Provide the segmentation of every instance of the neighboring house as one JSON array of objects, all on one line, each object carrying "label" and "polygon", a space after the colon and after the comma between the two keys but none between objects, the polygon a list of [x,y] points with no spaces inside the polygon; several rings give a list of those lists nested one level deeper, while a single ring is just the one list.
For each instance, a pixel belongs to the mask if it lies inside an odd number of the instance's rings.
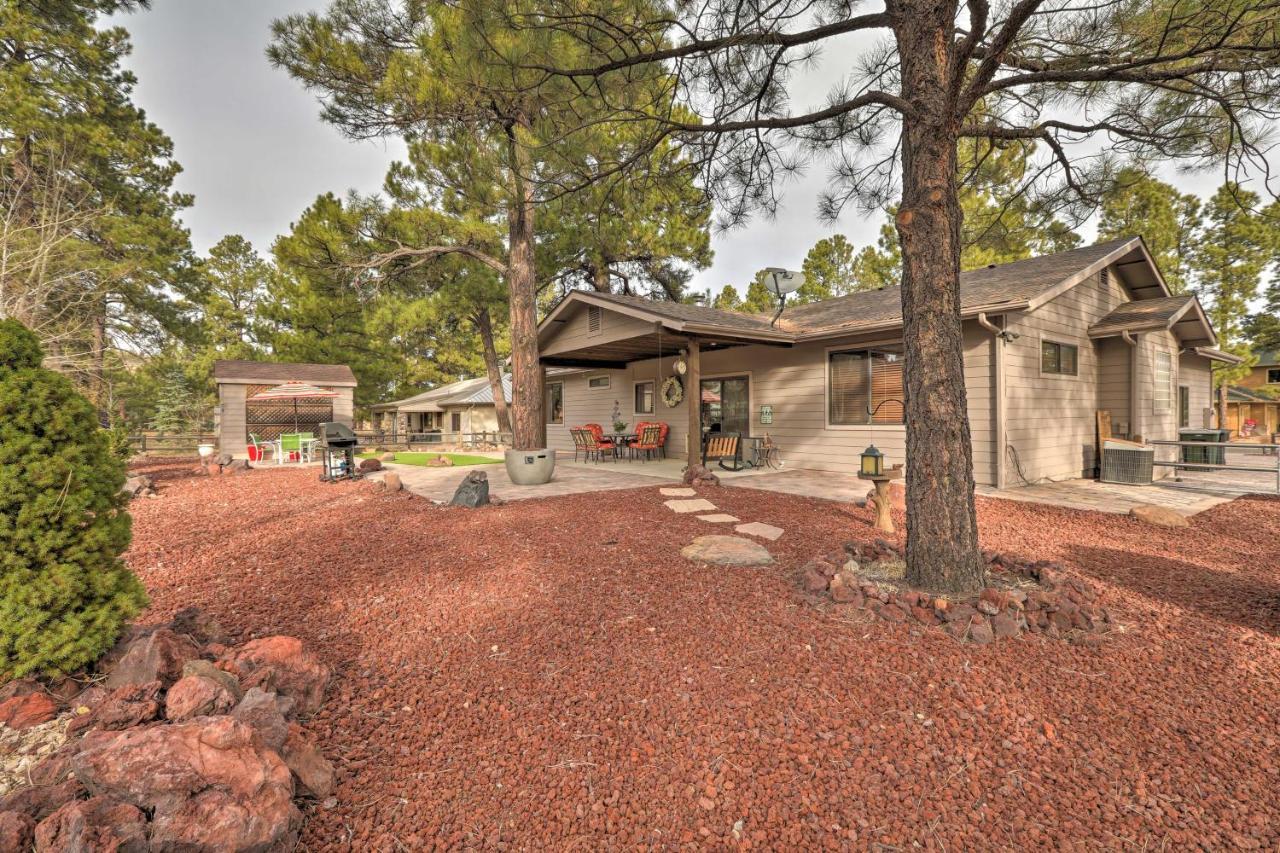
[{"label": "neighboring house", "polygon": [[[487,378],[483,377],[447,384],[404,399],[371,406],[372,423],[375,430],[407,437],[420,436],[419,440],[437,436],[446,441],[453,441],[455,436],[500,432],[492,388]],[[506,374],[503,378],[504,396],[509,404],[511,398],[511,376]]]},{"label": "neighboring house", "polygon": [[[1257,362],[1248,375],[1241,379],[1238,384],[1229,388],[1226,409],[1226,426],[1232,430],[1233,436],[1239,436],[1248,430],[1253,435],[1267,438],[1280,431],[1280,351],[1265,351],[1260,353]],[[1253,421],[1254,425],[1250,431],[1248,421]]]},{"label": "neighboring house", "polygon": [[[220,360],[214,363],[213,374],[219,399],[214,418],[220,452],[242,458],[246,456],[249,434],[272,441],[282,433],[295,431],[295,416],[299,430],[316,432],[320,423],[334,421],[350,426],[353,422],[353,399],[357,381],[348,365]],[[305,382],[336,393],[336,398],[298,401],[296,410],[291,402],[248,402],[248,398],[268,389],[289,381]]]},{"label": "neighboring house", "polygon": [[[625,419],[669,422],[669,454],[686,455],[690,398],[701,400],[700,426],[774,438],[789,467],[856,472],[861,451],[872,442],[893,462],[904,462],[902,326],[900,292],[895,286],[787,308],[774,326],[771,316],[722,311],[702,306],[591,292],[571,293],[539,326],[542,363],[577,372],[547,379],[549,447],[572,450],[569,428],[587,422],[607,423],[618,400]],[[1211,362],[1236,362],[1235,357],[1216,350],[1217,338],[1195,296],[1172,296],[1140,238],[1128,238],[961,274],[964,365],[976,480],[981,484],[1002,485],[1091,475],[1095,467],[1097,411],[1110,411],[1114,434],[1176,439],[1179,426],[1205,427],[1211,408]],[[670,408],[660,393],[678,357],[697,343],[701,392]]]}]

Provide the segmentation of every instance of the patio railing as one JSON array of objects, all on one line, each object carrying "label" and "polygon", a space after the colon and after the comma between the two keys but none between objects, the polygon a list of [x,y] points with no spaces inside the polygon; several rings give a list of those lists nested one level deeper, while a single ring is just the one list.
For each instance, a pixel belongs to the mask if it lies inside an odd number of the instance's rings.
[{"label": "patio railing", "polygon": [[[1212,448],[1216,447],[1223,448],[1222,463],[1210,462],[1188,462],[1183,459],[1185,455],[1180,449],[1175,460],[1154,460],[1153,465],[1170,466],[1178,470],[1233,471],[1266,473],[1275,475],[1276,481],[1275,492],[1280,495],[1280,444],[1271,444],[1228,442],[1152,440],[1148,444],[1181,448],[1194,447]],[[1263,465],[1249,465],[1227,464],[1225,452],[1229,449],[1252,452],[1274,458],[1276,462]]]}]

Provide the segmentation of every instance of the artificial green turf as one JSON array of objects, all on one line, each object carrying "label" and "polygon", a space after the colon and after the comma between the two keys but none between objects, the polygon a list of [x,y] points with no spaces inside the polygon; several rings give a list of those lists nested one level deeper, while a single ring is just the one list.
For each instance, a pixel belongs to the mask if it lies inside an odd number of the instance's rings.
[{"label": "artificial green turf", "polygon": [[[455,466],[459,466],[500,463],[504,460],[491,457],[454,453],[413,452],[396,452],[394,461],[399,464],[417,465],[424,466],[431,460],[441,456],[448,458]],[[360,454],[360,458],[374,458],[380,454],[370,452]]]}]

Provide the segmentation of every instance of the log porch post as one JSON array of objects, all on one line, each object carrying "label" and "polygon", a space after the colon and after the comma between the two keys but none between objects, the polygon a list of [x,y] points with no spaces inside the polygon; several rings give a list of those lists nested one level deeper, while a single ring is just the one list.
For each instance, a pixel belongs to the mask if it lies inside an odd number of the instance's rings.
[{"label": "log porch post", "polygon": [[687,457],[689,466],[702,464],[702,454],[700,412],[700,340],[691,336],[688,340],[687,358],[686,387],[685,399],[688,409],[688,420]]}]

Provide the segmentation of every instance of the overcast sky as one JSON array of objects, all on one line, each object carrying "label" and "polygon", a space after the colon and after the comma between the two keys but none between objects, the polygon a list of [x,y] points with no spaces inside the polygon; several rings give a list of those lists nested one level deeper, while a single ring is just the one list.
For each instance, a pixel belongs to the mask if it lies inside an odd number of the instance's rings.
[{"label": "overcast sky", "polygon": [[[328,3],[303,0],[158,0],[150,10],[117,18],[133,35],[134,52],[128,63],[139,79],[135,100],[174,141],[176,157],[184,168],[177,188],[195,195],[195,206],[182,214],[197,250],[204,252],[226,233],[241,233],[264,253],[320,192],[378,191],[389,162],[403,153],[397,142],[353,142],[319,120],[317,100],[284,72],[271,67],[264,56],[271,20],[294,12],[325,8]],[[852,211],[833,227],[815,217],[816,199],[828,176],[820,165],[787,187],[785,207],[774,220],[757,220],[745,228],[714,236],[715,263],[692,282],[696,288],[718,290],[727,283],[743,286],[765,265],[798,268],[809,247],[820,238],[840,231],[857,245],[873,242],[883,217],[865,218]],[[835,62],[819,66],[797,84],[805,102],[819,102],[839,69]],[[1220,175],[1179,177],[1164,175],[1187,190],[1211,193]]]}]

